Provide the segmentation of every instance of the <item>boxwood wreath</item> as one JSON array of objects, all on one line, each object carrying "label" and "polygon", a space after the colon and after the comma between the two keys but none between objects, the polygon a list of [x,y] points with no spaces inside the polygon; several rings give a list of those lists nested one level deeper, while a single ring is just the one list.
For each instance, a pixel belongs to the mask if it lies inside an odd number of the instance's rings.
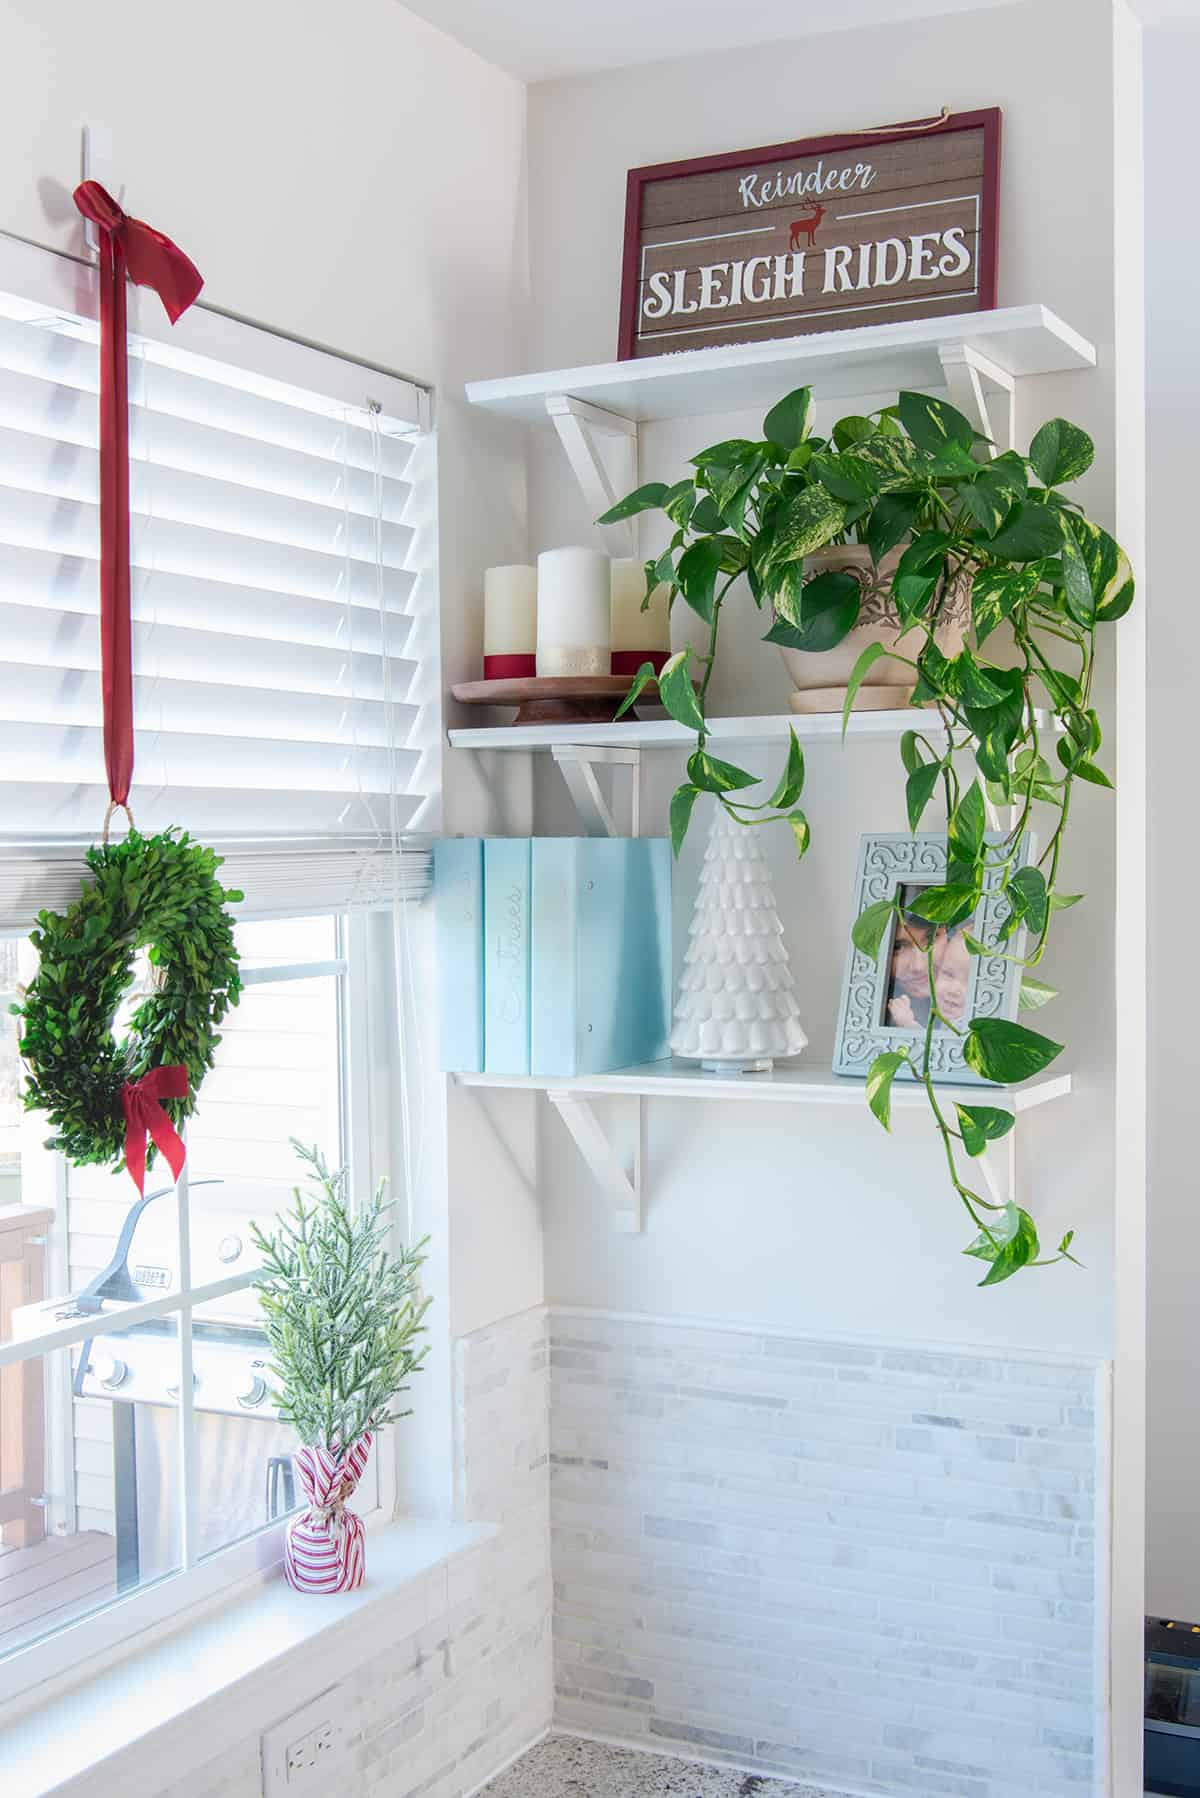
[{"label": "boxwood wreath", "polygon": [[[909,828],[915,833],[936,794],[943,800],[948,826],[948,868],[945,883],[925,890],[908,908],[935,925],[953,926],[971,918],[992,875],[1008,904],[1000,952],[1023,968],[1020,1008],[1033,1012],[1057,997],[1038,977],[1055,917],[1083,897],[1059,888],[1063,848],[1076,784],[1113,785],[1097,760],[1103,736],[1092,698],[1098,630],[1125,615],[1134,600],[1134,583],[1125,553],[1062,489],[1088,471],[1095,451],[1089,435],[1061,418],[1042,425],[1025,454],[988,455],[989,444],[955,408],[926,394],[902,392],[897,405],[838,420],[827,439],[813,433],[811,391],[802,387],[781,400],[765,418],[763,439],[721,441],[692,458],[693,473],[674,484],[642,485],[602,517],[607,524],[660,508],[675,527],[667,550],[646,565],[647,595],[663,582],[705,622],[708,648],[674,654],[659,678],[662,703],[697,736],[684,781],[670,803],[670,829],[677,854],[700,793],[713,794],[733,820],[748,827],[785,820],[803,856],[810,830],[800,806],[805,760],[793,730],[783,775],[766,801],[746,797],[757,777],[708,753],[707,697],[716,661],[721,615],[732,587],[743,575],[756,605],[772,616],[764,641],[817,652],[836,647],[857,623],[861,589],[850,572],[804,573],[804,558],[827,543],[866,543],[875,561],[906,543],[891,585],[899,616],[924,637],[915,656],[870,643],[852,670],[843,721],[868,670],[884,655],[906,664],[916,682],[911,704],[935,712],[940,729],[909,729],[901,739]],[[975,1232],[963,1252],[987,1265],[982,1285],[994,1286],[1024,1268],[1072,1259],[1073,1231],[1043,1255],[1034,1218],[1014,1203],[997,1204],[982,1194],[971,1163],[1014,1126],[1011,1112],[984,1104],[944,1106],[931,1074],[933,1032],[939,1025],[963,1037],[966,1062],[987,1080],[1005,1084],[1037,1075],[1059,1056],[1063,1045],[1024,1024],[974,1017],[962,1029],[939,1011],[931,932],[928,954],[931,1007],[921,1050],[898,1049],[878,1055],[866,1077],[866,1103],[888,1130],[892,1085],[902,1067],[923,1083],[952,1184]],[[973,641],[952,659],[938,650],[933,629],[958,578],[971,581]],[[898,899],[869,905],[852,927],[854,946],[873,960],[897,916]],[[1048,840],[1035,863],[1018,866],[1017,850],[1037,805],[1050,817]],[[987,832],[987,802],[1013,808],[1012,828]],[[655,672],[647,663],[636,675],[624,711]],[[968,935],[971,953],[986,952]]]},{"label": "boxwood wreath", "polygon": [[[224,906],[244,896],[221,885],[215,875],[222,859],[212,850],[171,829],[146,838],[133,829],[124,840],[90,848],[85,858],[92,877],[65,914],[42,910],[30,939],[39,956],[39,968],[22,1001],[11,1008],[21,1020],[21,1052],[28,1074],[25,1108],[46,1112],[55,1133],[48,1143],[75,1164],[123,1165],[125,1141],[121,1088],[159,1067],[182,1063],[188,1074],[187,1096],[162,1102],[176,1128],[190,1114],[220,1038],[216,1029],[241,991],[231,918]],[[156,973],[155,990],[138,1005],[121,1040],[114,1039],[111,1026],[132,979],[136,953],[145,948]]]}]

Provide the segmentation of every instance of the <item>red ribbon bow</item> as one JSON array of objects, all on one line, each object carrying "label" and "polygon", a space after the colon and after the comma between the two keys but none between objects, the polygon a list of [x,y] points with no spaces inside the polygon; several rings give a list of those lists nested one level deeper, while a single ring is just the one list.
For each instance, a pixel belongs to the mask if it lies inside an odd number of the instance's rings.
[{"label": "red ribbon bow", "polygon": [[187,1068],[181,1064],[156,1067],[138,1080],[124,1083],[120,1095],[126,1123],[125,1152],[126,1167],[139,1192],[144,1194],[148,1136],[166,1158],[176,1182],[183,1169],[186,1153],[183,1141],[161,1103],[164,1098],[184,1099],[188,1093]]},{"label": "red ribbon bow", "polygon": [[80,212],[98,227],[100,246],[100,456],[101,644],[104,750],[110,797],[116,806],[127,804],[134,760],[132,699],[126,279],[157,292],[172,324],[196,300],[204,281],[192,262],[170,239],[139,220],[128,217],[100,184],[89,179],[78,186],[73,197]]}]

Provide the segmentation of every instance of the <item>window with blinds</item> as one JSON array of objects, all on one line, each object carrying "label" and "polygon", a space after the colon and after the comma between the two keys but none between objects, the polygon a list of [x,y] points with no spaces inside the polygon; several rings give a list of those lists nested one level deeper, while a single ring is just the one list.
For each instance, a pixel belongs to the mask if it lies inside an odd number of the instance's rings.
[{"label": "window with blinds", "polygon": [[[155,1241],[133,1265],[142,1305],[88,1292],[130,1248],[135,1191],[106,1169],[68,1167],[45,1149],[45,1119],[24,1112],[14,1020],[0,1031],[0,1264],[0,1410],[20,1427],[0,1432],[0,1693],[25,1690],[271,1560],[293,1501],[292,1434],[265,1404],[262,1376],[231,1398],[221,1383],[235,1353],[259,1368],[252,1221],[267,1223],[289,1199],[298,1168],[290,1138],[318,1145],[365,1192],[384,1171],[407,1194],[421,1125],[410,1136],[403,1037],[408,914],[362,915],[428,891],[439,709],[436,592],[420,558],[433,514],[429,395],[412,384],[194,306],[172,329],[153,295],[131,296],[130,422],[136,766],[130,806],[143,833],[178,824],[224,854],[223,881],[247,895],[235,910],[245,993],[229,1020],[188,1130],[187,1177],[148,1191]],[[27,932],[39,909],[71,905],[106,811],[99,650],[98,369],[95,275],[91,267],[0,237],[0,1005],[20,993],[37,963]],[[376,1499],[390,1507],[390,1463],[378,1457]],[[142,958],[124,1008],[153,976]],[[113,1347],[98,1347],[97,1319],[113,1326]]]},{"label": "window with blinds", "polygon": [[[413,482],[420,479],[428,396],[411,384],[196,308],[172,329],[152,296],[131,294],[130,420],[136,764],[131,806],[143,832],[179,823],[242,862],[228,871],[259,910],[318,904],[345,905],[422,887],[426,862],[399,839],[424,823],[420,715],[437,682],[421,656]],[[94,271],[65,258],[0,241],[0,760],[6,869],[0,873],[0,917],[10,928],[29,920],[31,904],[60,903],[78,877],[75,845],[95,839],[105,807],[98,618],[98,361]]]}]

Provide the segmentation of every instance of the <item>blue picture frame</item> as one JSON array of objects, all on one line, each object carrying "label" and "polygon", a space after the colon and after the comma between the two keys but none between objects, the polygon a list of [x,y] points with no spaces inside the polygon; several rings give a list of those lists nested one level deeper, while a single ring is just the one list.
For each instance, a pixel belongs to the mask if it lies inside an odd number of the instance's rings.
[{"label": "blue picture frame", "polygon": [[[833,1071],[840,1075],[865,1078],[878,1054],[908,1046],[915,1064],[901,1066],[897,1078],[917,1079],[924,1058],[925,1020],[894,1021],[915,1006],[897,987],[895,954],[901,921],[899,915],[872,959],[850,943],[835,1035]],[[998,936],[1011,911],[997,872],[990,876],[975,915],[961,928],[994,953],[963,957],[965,991],[961,1013],[964,1020],[974,1017],[1016,1019],[1022,969],[1009,956],[1022,953],[1023,930],[1002,946]],[[874,902],[893,899],[904,888],[944,884],[947,870],[947,836],[942,834],[866,833],[860,839],[853,919]],[[992,1085],[965,1063],[962,1037],[941,1024],[934,1031],[930,1072],[936,1081],[960,1084]],[[1028,833],[1018,846],[1017,865],[1026,865],[1032,850]],[[993,833],[986,840],[997,844],[1004,839]]]}]

